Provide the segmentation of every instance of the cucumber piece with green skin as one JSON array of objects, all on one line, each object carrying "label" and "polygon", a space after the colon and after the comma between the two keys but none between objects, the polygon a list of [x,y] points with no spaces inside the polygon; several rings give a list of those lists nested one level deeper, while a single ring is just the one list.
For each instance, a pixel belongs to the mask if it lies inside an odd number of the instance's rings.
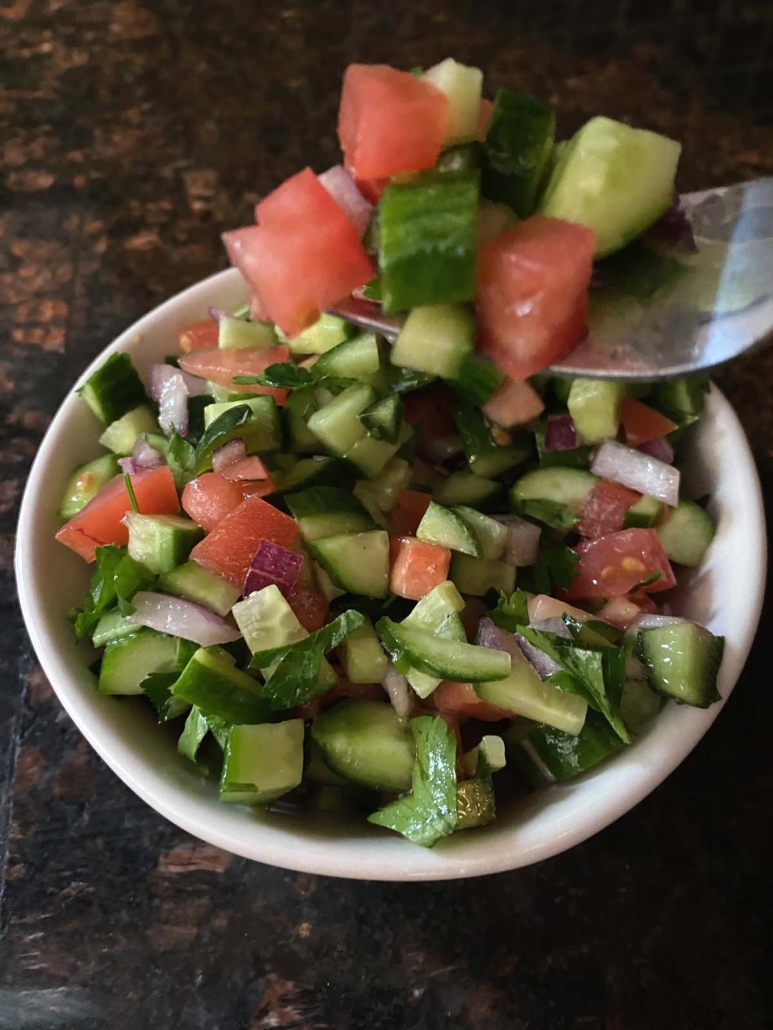
[{"label": "cucumber piece with green skin", "polygon": [[142,693],[141,685],[143,680],[152,673],[169,673],[177,671],[181,644],[181,639],[159,633],[145,626],[130,634],[107,644],[103,656],[99,674],[99,692],[103,694],[133,695]]},{"label": "cucumber piece with green skin", "polygon": [[615,439],[620,425],[619,412],[620,403],[625,395],[625,390],[621,383],[609,380],[575,378],[572,382],[567,402],[569,413],[574,421],[577,432],[585,444],[592,445],[599,443],[606,439]]},{"label": "cucumber piece with green skin", "polygon": [[640,498],[625,514],[623,520],[623,529],[632,528],[650,528],[656,524],[664,507],[660,501],[653,497],[646,495]]},{"label": "cucumber piece with green skin", "polygon": [[326,765],[345,780],[377,790],[401,793],[410,789],[415,755],[413,739],[407,728],[400,722],[391,704],[367,700],[347,699],[315,717],[311,727],[311,738],[319,747]]},{"label": "cucumber piece with green skin", "polygon": [[342,457],[358,440],[366,435],[365,429],[358,417],[360,413],[373,403],[376,397],[375,391],[368,385],[354,385],[349,387],[318,410],[308,420],[308,427],[328,450]]},{"label": "cucumber piece with green skin", "polygon": [[[449,580],[437,585],[417,603],[411,612],[403,621],[403,625],[414,626],[428,630],[443,639],[460,642],[466,641],[466,634],[459,614],[466,604],[455,585]],[[431,695],[442,680],[410,666],[403,673],[416,694],[423,699]]]},{"label": "cucumber piece with green skin", "polygon": [[535,669],[524,656],[520,660],[517,656],[513,659],[509,676],[498,681],[475,685],[476,692],[482,700],[528,719],[543,723],[571,734],[579,733],[585,721],[588,708],[587,702],[578,695],[565,692],[555,685],[541,680]]},{"label": "cucumber piece with green skin", "polygon": [[484,735],[477,746],[463,756],[462,764],[466,774],[472,777],[476,774],[480,756],[484,757],[491,773],[499,771],[506,767],[506,752],[505,743],[502,737],[497,735]]},{"label": "cucumber piece with green skin", "polygon": [[389,460],[378,475],[371,481],[362,481],[355,486],[354,493],[361,501],[360,491],[364,488],[368,499],[374,503],[381,512],[389,512],[396,506],[400,490],[407,488],[411,480],[412,473],[411,466],[405,459],[395,456]]},{"label": "cucumber piece with green skin", "polygon": [[404,422],[400,429],[397,440],[393,443],[366,435],[357,440],[354,445],[345,452],[344,457],[372,479],[377,478],[392,458],[396,456],[403,446],[412,439],[413,431],[409,425]]},{"label": "cucumber piece with green skin", "polygon": [[502,679],[509,674],[511,662],[508,654],[464,642],[451,641],[441,638],[429,631],[403,623],[399,624],[385,617],[378,621],[376,628],[383,643],[395,661],[405,659],[419,670],[435,676],[460,682],[479,682]]},{"label": "cucumber piece with green skin", "polygon": [[248,453],[265,453],[280,449],[282,442],[281,424],[275,400],[271,396],[264,395],[257,397],[250,397],[240,401],[209,405],[204,410],[205,430],[196,447],[196,474],[212,469],[212,452],[235,438],[243,439]]},{"label": "cucumber piece with green skin", "polygon": [[249,349],[275,346],[278,342],[276,330],[272,324],[264,321],[247,321],[231,316],[226,316],[221,318],[218,324],[218,347],[224,349]]},{"label": "cucumber piece with green skin", "polygon": [[494,510],[504,501],[504,489],[501,483],[469,472],[452,473],[433,490],[433,497],[436,502],[445,506],[468,505],[483,510]]},{"label": "cucumber piece with green skin", "polygon": [[379,238],[379,261],[383,309],[385,314],[433,305],[462,303],[473,299],[475,294],[476,241],[479,176],[476,172],[430,172],[409,177],[408,181],[392,182],[387,186],[380,203]]},{"label": "cucumber piece with green skin", "polygon": [[516,508],[520,502],[532,500],[546,500],[566,506],[573,515],[579,516],[593,488],[598,481],[598,477],[589,472],[579,469],[556,467],[535,470],[526,474],[515,483],[510,492],[511,501]]},{"label": "cucumber piece with green skin", "polygon": [[337,316],[323,313],[317,322],[293,338],[281,337],[293,354],[324,354],[357,333],[357,329]]},{"label": "cucumber piece with green skin", "polygon": [[319,441],[313,432],[308,429],[307,421],[318,409],[313,388],[309,387],[290,392],[283,409],[284,420],[290,447],[294,453],[303,454],[314,454],[319,448]]},{"label": "cucumber piece with green skin", "polygon": [[468,554],[453,553],[449,576],[461,593],[471,596],[483,597],[490,590],[501,590],[509,595],[514,591],[516,582],[516,568],[504,562],[469,556]]},{"label": "cucumber piece with green skin", "polygon": [[654,403],[678,423],[688,420],[698,418],[703,412],[708,382],[704,374],[667,380],[657,383],[654,388]]},{"label": "cucumber piece with green skin", "polygon": [[415,307],[410,311],[391,351],[391,364],[454,380],[459,374],[465,360],[472,353],[475,331],[475,319],[471,309],[464,305],[437,304]]},{"label": "cucumber piece with green skin", "polygon": [[318,563],[313,562],[313,571],[318,590],[325,598],[329,603],[337,598],[346,594],[346,591],[337,586],[331,579],[327,573]]},{"label": "cucumber piece with green skin", "polygon": [[417,528],[416,535],[419,540],[440,545],[461,553],[478,557],[482,556],[482,549],[474,533],[462,517],[455,511],[432,501],[429,505]]},{"label": "cucumber piece with green skin", "polygon": [[463,143],[476,140],[478,136],[478,121],[482,88],[483,74],[479,68],[462,65],[450,57],[428,69],[421,77],[444,93],[448,101],[448,118],[445,143]]},{"label": "cucumber piece with green skin", "polygon": [[304,752],[303,748],[305,727],[302,719],[290,719],[276,724],[248,725],[235,725],[230,729],[225,749],[220,785],[220,798],[221,802],[254,805],[267,805],[299,785],[303,775]]},{"label": "cucumber piece with green skin", "polygon": [[241,595],[241,590],[223,577],[205,568],[194,561],[189,561],[161,575],[158,584],[159,589],[172,595],[182,597],[204,606],[223,617],[228,614]]},{"label": "cucumber piece with green skin", "polygon": [[303,775],[304,781],[330,786],[346,787],[349,782],[334,772],[327,765],[324,759],[322,750],[311,737],[308,741],[308,758]]},{"label": "cucumber piece with green skin", "polygon": [[340,647],[340,656],[347,678],[353,683],[380,683],[388,672],[388,662],[372,623],[368,619],[364,624],[347,635]]},{"label": "cucumber piece with green skin", "polygon": [[101,421],[107,425],[117,420],[128,411],[148,401],[144,387],[127,353],[119,353],[111,356],[87,381],[77,392]]},{"label": "cucumber piece with green skin", "polygon": [[198,707],[206,714],[217,716],[232,724],[250,724],[271,721],[272,713],[270,703],[261,696],[261,684],[255,679],[238,669],[230,662],[221,648],[198,648],[171,689],[172,695]]},{"label": "cucumber piece with green skin", "polygon": [[476,408],[481,407],[493,394],[504,378],[504,374],[489,360],[473,352],[465,357],[456,378],[448,381],[449,386],[466,404]]},{"label": "cucumber piece with green skin", "polygon": [[318,455],[301,459],[280,475],[276,482],[276,488],[268,498],[275,504],[287,495],[314,486],[330,486],[351,488],[361,476],[361,472],[349,462],[337,457]]},{"label": "cucumber piece with green skin", "polygon": [[681,145],[665,136],[631,127],[604,117],[595,117],[585,124],[568,143],[554,169],[539,205],[542,214],[586,225],[596,236],[596,258],[603,257],[618,250],[652,225],[671,205]]},{"label": "cucumber piece with green skin", "polygon": [[506,204],[524,219],[533,213],[537,192],[552,150],[555,136],[555,113],[550,105],[529,94],[500,89],[497,93],[491,119],[483,146],[484,164],[482,179],[482,193],[489,200]]},{"label": "cucumber piece with green skin", "polygon": [[203,530],[190,519],[178,516],[156,515],[144,515],[132,511],[127,513],[124,520],[129,532],[128,549],[129,555],[155,574],[167,573],[187,559],[193,547],[203,536]]},{"label": "cucumber piece with green skin", "polygon": [[357,499],[349,492],[333,487],[314,487],[287,495],[286,502],[290,513],[297,522],[302,535],[306,542],[341,534],[364,532],[374,528],[373,520]]},{"label": "cucumber piece with green skin", "polygon": [[101,616],[92,634],[92,644],[97,648],[102,647],[116,640],[120,640],[137,632],[137,625],[121,614],[120,610],[116,609],[107,612]]},{"label": "cucumber piece with green skin", "polygon": [[376,598],[385,598],[388,594],[389,564],[389,536],[385,530],[373,530],[368,532],[338,535],[317,540],[309,545],[309,551],[315,559],[325,570],[336,585],[348,592]]},{"label": "cucumber piece with green skin", "polygon": [[578,734],[574,735],[547,725],[538,725],[529,731],[514,750],[514,756],[520,767],[534,787],[539,787],[551,782],[568,780],[586,771],[620,750],[624,744],[602,716],[593,710],[589,710],[584,725]]},{"label": "cucumber piece with green skin", "polygon": [[58,514],[62,520],[67,521],[80,512],[96,495],[102,487],[118,474],[119,468],[116,458],[112,454],[103,456],[81,466],[72,474],[66,486]]},{"label": "cucumber piece with green skin", "polygon": [[379,373],[381,365],[380,353],[376,336],[372,333],[364,333],[349,340],[342,342],[318,358],[314,365],[314,374],[353,380],[370,385],[377,385],[370,380]]},{"label": "cucumber piece with green skin", "polygon": [[636,733],[656,716],[661,709],[662,699],[660,695],[653,691],[645,680],[629,680],[625,680],[620,703],[620,714],[623,720],[632,732]]},{"label": "cucumber piece with green skin", "polygon": [[638,637],[639,656],[647,668],[649,682],[654,690],[681,703],[704,708],[721,699],[716,683],[724,647],[724,638],[715,636],[705,629],[690,621],[640,631]]},{"label": "cucumber piece with green skin", "polygon": [[701,563],[716,531],[712,518],[704,509],[694,502],[683,500],[674,508],[667,509],[665,516],[656,529],[657,534],[669,560],[688,567],[696,567]]},{"label": "cucumber piece with green skin", "polygon": [[389,529],[389,523],[383,511],[377,502],[377,491],[373,489],[373,485],[372,481],[362,480],[354,485],[353,494],[367,511],[376,525],[384,529]]},{"label": "cucumber piece with green skin", "polygon": [[457,410],[454,415],[470,470],[477,475],[488,478],[493,478],[523,462],[533,454],[533,445],[529,434],[525,433],[520,434],[508,445],[498,445],[492,434],[490,425],[481,411],[470,407],[464,407]]},{"label": "cucumber piece with green skin", "polygon": [[457,506],[452,509],[453,513],[460,517],[472,532],[479,546],[479,558],[495,561],[502,557],[509,534],[508,528],[503,524],[471,507],[463,506]]},{"label": "cucumber piece with green skin", "polygon": [[359,417],[368,434],[377,440],[392,444],[397,442],[403,423],[403,406],[400,396],[396,394],[392,394],[386,397],[377,400],[360,414]]},{"label": "cucumber piece with green skin", "polygon": [[152,411],[145,404],[132,409],[106,427],[99,439],[99,444],[110,450],[116,455],[124,457],[131,455],[137,439],[144,433],[154,433],[159,431],[158,423]]}]

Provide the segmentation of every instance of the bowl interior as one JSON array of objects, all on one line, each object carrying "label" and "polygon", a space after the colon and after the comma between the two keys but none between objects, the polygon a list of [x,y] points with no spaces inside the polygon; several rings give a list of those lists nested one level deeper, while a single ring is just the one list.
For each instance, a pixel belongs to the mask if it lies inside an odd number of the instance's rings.
[{"label": "bowl interior", "polygon": [[[69,714],[98,753],[131,788],[166,817],[204,840],[246,857],[297,870],[357,878],[403,880],[455,878],[512,869],[549,857],[592,835],[631,808],[665,778],[692,749],[719,713],[721,703],[705,711],[670,705],[633,746],[578,780],[502,804],[497,822],[472,834],[456,834],[429,852],[362,821],[351,822],[329,815],[268,814],[219,804],[215,785],[199,778],[189,762],[177,755],[168,733],[157,725],[149,708],[132,699],[120,700],[100,696],[88,667],[89,653],[75,643],[66,614],[87,587],[90,571],[75,555],[54,541],[57,506],[72,468],[98,454],[96,418],[73,393],[66,398],[42,443],[28,481],[20,515],[16,564],[21,604],[30,635],[45,672]],[[725,699],[739,676],[756,630],[763,596],[766,563],[764,515],[757,472],[739,422],[721,392],[712,387],[705,420],[693,435],[691,460],[686,469],[690,495],[712,494],[711,511],[718,520],[718,532],[700,571],[683,578],[673,609],[726,636],[726,649],[718,686]],[[230,269],[196,285],[142,318],[101,355],[81,381],[113,351],[129,350],[140,372],[171,351],[180,326],[203,317],[209,304],[230,309],[242,302],[244,289],[238,273]]]}]

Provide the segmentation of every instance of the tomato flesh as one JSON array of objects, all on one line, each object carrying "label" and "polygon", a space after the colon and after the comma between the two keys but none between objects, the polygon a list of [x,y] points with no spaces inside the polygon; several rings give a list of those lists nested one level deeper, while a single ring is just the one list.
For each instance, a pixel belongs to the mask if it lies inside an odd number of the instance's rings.
[{"label": "tomato flesh", "polygon": [[181,501],[183,509],[189,517],[208,532],[214,529],[222,520],[239,506],[245,498],[239,483],[230,481],[219,473],[213,472],[206,472],[192,480],[186,485],[182,493]]},{"label": "tomato flesh", "polygon": [[540,396],[531,384],[523,380],[517,381],[506,379],[497,388],[492,395],[482,406],[483,413],[492,421],[505,428],[511,428],[524,425],[536,418],[544,411],[544,404]]},{"label": "tomato flesh", "polygon": [[586,600],[618,597],[631,592],[650,577],[659,573],[660,577],[655,581],[640,588],[647,594],[669,589],[675,585],[676,581],[672,568],[655,530],[636,528],[613,533],[579,544],[575,549],[579,557],[577,568],[578,572],[569,589],[569,599],[574,600]]},{"label": "tomato flesh", "polygon": [[302,589],[296,585],[288,597],[288,601],[296,616],[305,630],[310,633],[320,629],[325,623],[329,614],[329,604],[324,596],[315,591]]},{"label": "tomato flesh", "polygon": [[178,344],[181,350],[186,353],[196,350],[217,347],[219,338],[219,327],[211,318],[193,323],[181,330],[178,335]]},{"label": "tomato flesh", "polygon": [[588,292],[595,241],[594,234],[584,226],[535,214],[485,243],[480,253],[477,277],[477,307],[479,319],[479,346],[512,380],[524,379],[563,358],[586,332]]},{"label": "tomato flesh", "polygon": [[483,721],[492,722],[511,717],[514,713],[484,701],[478,697],[471,683],[460,683],[446,680],[441,683],[432,694],[432,698],[436,707],[440,712],[473,718]]},{"label": "tomato flesh", "polygon": [[392,593],[405,598],[419,601],[435,587],[447,579],[450,566],[451,554],[450,549],[409,536],[390,538],[390,589]]},{"label": "tomato flesh", "polygon": [[232,392],[252,395],[265,394],[273,396],[279,405],[284,403],[288,394],[288,390],[261,386],[257,384],[246,385],[233,382],[235,376],[259,375],[271,364],[287,361],[289,357],[289,350],[284,344],[272,347],[241,349],[222,349],[218,348],[201,350],[182,356],[179,360],[180,368],[187,373],[203,378],[226,388]]},{"label": "tomato flesh", "polygon": [[666,436],[677,428],[676,424],[659,412],[640,401],[631,397],[627,397],[622,400],[619,408],[620,420],[625,434],[626,442],[633,447],[637,447],[641,444]]},{"label": "tomato flesh", "polygon": [[621,485],[601,479],[592,489],[583,507],[577,527],[577,532],[584,538],[593,539],[622,530],[625,514],[641,498],[640,494]]},{"label": "tomato flesh", "polygon": [[427,509],[431,500],[430,494],[408,489],[398,491],[397,505],[390,514],[390,526],[392,534],[398,537],[415,536],[417,528]]}]

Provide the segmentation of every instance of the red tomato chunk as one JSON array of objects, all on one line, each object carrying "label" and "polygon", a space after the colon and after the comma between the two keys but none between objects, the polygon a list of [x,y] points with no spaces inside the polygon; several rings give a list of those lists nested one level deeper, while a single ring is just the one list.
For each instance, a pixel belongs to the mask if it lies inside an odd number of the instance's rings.
[{"label": "red tomato chunk", "polygon": [[629,593],[651,576],[659,573],[661,578],[641,588],[648,594],[669,589],[677,583],[672,568],[655,530],[636,528],[609,534],[580,544],[575,548],[580,560],[577,566],[578,574],[572,582],[569,592],[569,600],[591,600],[616,597]]},{"label": "red tomato chunk", "polygon": [[619,412],[627,443],[633,447],[637,447],[641,444],[666,436],[677,428],[676,424],[656,410],[634,398],[626,397],[621,402]]},{"label": "red tomato chunk", "polygon": [[242,349],[203,349],[181,357],[179,361],[180,368],[187,373],[200,377],[224,387],[233,392],[253,395],[264,394],[273,396],[278,404],[283,404],[288,394],[288,390],[261,386],[257,384],[243,385],[234,382],[234,376],[257,376],[272,364],[288,361],[289,349],[284,345],[271,347]]},{"label": "red tomato chunk", "polygon": [[390,586],[391,592],[407,599],[420,600],[435,587],[447,579],[450,566],[451,554],[450,549],[409,536],[390,538],[390,559],[391,563]]},{"label": "red tomato chunk", "polygon": [[612,482],[601,480],[593,488],[583,508],[576,531],[584,538],[593,539],[622,530],[625,514],[642,497],[639,493]]}]

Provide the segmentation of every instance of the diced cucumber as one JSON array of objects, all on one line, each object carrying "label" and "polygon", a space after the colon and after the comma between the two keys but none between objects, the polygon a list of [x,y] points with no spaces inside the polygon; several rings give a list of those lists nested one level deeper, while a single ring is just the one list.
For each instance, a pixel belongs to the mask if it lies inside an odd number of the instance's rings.
[{"label": "diced cucumber", "polygon": [[354,485],[353,494],[367,511],[375,524],[381,528],[389,529],[389,523],[384,513],[377,502],[377,491],[373,489],[373,485],[372,481],[366,480],[362,480]]},{"label": "diced cucumber", "polygon": [[493,437],[490,425],[481,411],[475,408],[464,407],[456,410],[455,419],[470,470],[478,476],[493,478],[523,462],[533,454],[533,445],[530,435],[524,432],[512,438],[512,443],[499,445]]},{"label": "diced cucumber", "polygon": [[519,217],[525,218],[533,213],[537,192],[552,150],[555,134],[555,113],[550,105],[529,94],[500,89],[496,95],[494,108],[483,147],[485,161],[482,180],[482,192],[488,200],[504,203],[514,210]]},{"label": "diced cucumber", "polygon": [[76,470],[69,479],[59,509],[59,517],[66,522],[77,514],[94,498],[101,488],[119,472],[119,467],[116,459],[112,454],[103,456],[85,464]]},{"label": "diced cucumber", "polygon": [[695,502],[683,500],[674,508],[668,508],[662,522],[657,527],[656,531],[668,558],[672,561],[684,566],[695,567],[700,564],[715,534],[715,525],[710,515]]},{"label": "diced cucumber", "polygon": [[204,418],[205,430],[209,428],[218,418],[228,411],[246,405],[251,409],[252,414],[258,418],[263,419],[269,412],[272,406],[266,402],[274,399],[263,395],[253,397],[245,395],[243,400],[233,400],[215,403],[207,405],[204,412]]},{"label": "diced cucumber", "polygon": [[[459,614],[464,608],[464,601],[454,584],[449,581],[445,581],[434,588],[418,602],[412,611],[403,621],[403,625],[415,626],[429,630],[443,639],[461,642],[467,641],[466,634]],[[422,698],[428,697],[440,683],[441,679],[411,667],[403,673],[416,694]]]},{"label": "diced cucumber", "polygon": [[129,532],[128,549],[129,555],[155,574],[167,573],[186,560],[193,547],[203,536],[203,530],[190,519],[178,516],[158,515],[144,515],[132,511],[127,513],[124,520]]},{"label": "diced cucumber", "polygon": [[340,656],[347,678],[353,683],[380,683],[386,675],[388,668],[387,659],[375,630],[369,620],[346,636],[340,648]]},{"label": "diced cucumber", "polygon": [[352,385],[313,414],[308,421],[308,427],[330,452],[343,456],[358,440],[366,435],[366,431],[359,419],[358,415],[376,399],[375,391],[368,385]]},{"label": "diced cucumber", "polygon": [[329,768],[348,781],[378,790],[400,793],[410,789],[414,762],[414,746],[411,734],[398,718],[391,704],[368,700],[348,699],[317,715],[312,722],[311,737],[321,750],[324,761]]},{"label": "diced cucumber", "polygon": [[347,785],[348,781],[341,777],[330,769],[324,759],[322,751],[313,739],[309,738],[307,751],[308,757],[303,776],[304,781],[330,786],[342,787]]},{"label": "diced cucumber", "polygon": [[107,425],[115,421],[127,412],[148,400],[144,387],[127,353],[119,353],[111,356],[87,381],[77,392],[102,422]]},{"label": "diced cucumber", "polygon": [[362,500],[359,492],[364,488],[368,498],[383,512],[389,512],[396,506],[400,489],[407,488],[411,480],[412,472],[410,464],[404,459],[396,456],[390,459],[375,479],[371,481],[362,481],[355,485],[354,494]]},{"label": "diced cucumber", "polygon": [[502,561],[490,560],[474,557],[464,554],[455,553],[451,560],[450,577],[461,593],[473,596],[483,596],[491,589],[503,591],[509,595],[514,591],[516,582],[516,568]]},{"label": "diced cucumber", "polygon": [[433,491],[434,500],[438,503],[446,506],[465,505],[474,506],[479,509],[486,510],[495,510],[497,506],[504,499],[504,489],[500,483],[469,472],[460,472],[452,474],[442,481]]},{"label": "diced cucumber", "polygon": [[237,438],[243,439],[248,453],[264,453],[279,449],[282,443],[281,424],[275,400],[272,396],[263,395],[256,397],[247,397],[243,400],[209,405],[204,410],[205,431],[197,445],[196,452],[196,474],[211,469],[212,451]]},{"label": "diced cucumber", "polygon": [[495,794],[491,783],[486,779],[474,776],[457,784],[457,816],[456,831],[471,829],[488,824],[494,820],[496,816]]},{"label": "diced cucumber", "polygon": [[218,347],[225,349],[249,349],[275,346],[279,341],[274,327],[271,323],[260,321],[245,321],[236,317],[223,316],[218,323]]},{"label": "diced cucumber", "polygon": [[206,387],[208,395],[217,403],[226,403],[232,400],[232,391],[227,387],[222,386],[211,381],[207,381]]},{"label": "diced cucumber", "polygon": [[101,616],[92,634],[92,642],[95,647],[102,647],[115,640],[121,639],[137,632],[137,625],[122,615],[119,609],[114,609]]},{"label": "diced cucumber", "polygon": [[627,726],[635,733],[644,725],[655,717],[660,711],[662,700],[661,696],[652,690],[645,680],[629,680],[624,683],[620,704],[620,715]]},{"label": "diced cucumber", "polygon": [[317,455],[299,460],[276,480],[276,491],[271,495],[271,499],[314,486],[351,487],[361,474],[350,462],[334,457]]},{"label": "diced cucumber", "polygon": [[329,603],[339,597],[344,595],[346,591],[337,586],[331,579],[325,570],[317,563],[313,561],[313,571],[318,590],[325,598]]},{"label": "diced cucumber", "polygon": [[445,94],[448,101],[448,126],[446,132],[445,144],[476,140],[478,133],[478,117],[480,105],[483,75],[480,69],[463,65],[448,57],[424,73],[423,78]]},{"label": "diced cucumber", "polygon": [[408,663],[429,674],[458,682],[479,682],[505,678],[510,672],[510,655],[464,642],[449,641],[434,634],[430,631],[410,625],[394,623],[390,618],[381,618],[376,628],[385,646],[396,662],[407,659]]},{"label": "diced cucumber", "polygon": [[481,406],[490,398],[504,378],[504,374],[489,359],[474,353],[467,356],[463,361],[456,379],[449,381],[448,385],[464,402],[476,408]]},{"label": "diced cucumber", "polygon": [[389,443],[397,443],[403,423],[403,404],[399,395],[391,394],[386,397],[378,399],[361,413],[359,417],[368,434],[377,440]]},{"label": "diced cucumber", "polygon": [[299,454],[314,454],[319,448],[319,441],[313,432],[308,429],[307,421],[318,408],[315,398],[315,390],[311,387],[292,391],[287,398],[283,411],[290,446],[292,451]]},{"label": "diced cucumber", "polygon": [[529,719],[555,727],[571,734],[579,733],[585,720],[588,707],[587,702],[578,695],[566,692],[553,684],[541,680],[535,669],[524,657],[519,659],[516,655],[512,660],[510,675],[502,680],[476,685],[476,692],[481,699],[505,710]]},{"label": "diced cucumber", "polygon": [[463,305],[438,304],[416,307],[410,311],[391,351],[391,362],[395,365],[414,369],[445,378],[455,379],[459,374],[465,359],[472,351],[475,329],[475,320],[472,310]]},{"label": "diced cucumber", "polygon": [[573,419],[577,432],[585,444],[594,445],[606,439],[614,439],[617,435],[619,424],[619,405],[626,393],[622,384],[611,380],[589,379],[576,378],[572,381],[567,403],[569,412]]},{"label": "diced cucumber", "polygon": [[430,305],[453,304],[472,300],[475,293],[476,236],[479,177],[477,172],[430,172],[411,177],[407,182],[390,182],[380,202],[379,264],[381,280],[383,310],[387,314]]},{"label": "diced cucumber", "polygon": [[472,532],[479,546],[479,558],[495,561],[502,557],[509,534],[508,527],[471,507],[463,506],[457,506],[451,510],[461,518]]},{"label": "diced cucumber", "polygon": [[677,378],[663,381],[656,384],[654,390],[654,396],[657,406],[663,409],[675,421],[680,422],[696,418],[702,414],[708,385],[707,378],[701,374],[696,376]]},{"label": "diced cucumber", "polygon": [[308,542],[340,534],[364,532],[374,528],[373,520],[357,499],[349,492],[333,487],[314,487],[287,495],[286,503],[291,515],[295,518],[304,540]]},{"label": "diced cucumber", "polygon": [[338,317],[324,312],[317,322],[294,337],[283,339],[293,354],[323,354],[349,338],[357,331],[350,324]]},{"label": "diced cucumber", "polygon": [[160,576],[158,584],[159,589],[167,593],[188,599],[207,607],[220,616],[226,616],[241,595],[241,590],[223,577],[205,568],[193,560],[174,568]]},{"label": "diced cucumber", "polygon": [[593,488],[598,481],[598,477],[584,470],[570,468],[552,467],[532,471],[520,478],[513,486],[510,493],[511,501],[516,508],[520,502],[531,500],[545,500],[565,505],[574,516],[579,516]]},{"label": "diced cucumber", "polygon": [[481,198],[478,214],[477,236],[479,248],[517,223],[518,218],[515,212],[507,204],[497,203]]},{"label": "diced cucumber", "polygon": [[385,598],[388,593],[389,563],[389,536],[385,530],[375,530],[368,532],[342,534],[314,541],[309,547],[311,553],[329,575],[335,584],[348,592],[376,598]]},{"label": "diced cucumber", "polygon": [[591,768],[625,746],[600,713],[590,710],[581,731],[575,735],[547,725],[539,725],[530,729],[514,752],[519,765],[533,786],[541,786],[549,782],[567,780]]},{"label": "diced cucumber", "polygon": [[542,214],[586,225],[596,235],[596,257],[602,257],[618,250],[654,223],[671,205],[681,144],[650,131],[639,130],[604,117],[595,117],[585,124],[571,140],[554,168],[540,204]]},{"label": "diced cucumber", "polygon": [[106,427],[99,439],[99,443],[117,455],[125,457],[130,455],[139,436],[145,433],[153,433],[159,431],[158,423],[152,411],[145,404],[132,409]]},{"label": "diced cucumber", "polygon": [[623,520],[623,528],[650,528],[656,524],[664,507],[660,501],[653,497],[646,495],[640,498],[625,514]]},{"label": "diced cucumber", "polygon": [[400,429],[397,440],[393,443],[383,440],[376,439],[370,435],[366,435],[357,440],[345,453],[344,457],[372,479],[379,476],[388,463],[397,453],[413,437],[413,432],[410,426],[404,422]]},{"label": "diced cucumber", "polygon": [[495,735],[484,735],[477,746],[463,756],[463,767],[468,776],[474,776],[477,772],[479,757],[483,755],[491,773],[499,771],[506,767],[506,752],[505,743],[502,737]]},{"label": "diced cucumber", "polygon": [[107,644],[103,655],[99,676],[99,691],[103,694],[142,694],[141,683],[150,673],[173,672],[177,670],[180,642],[178,638],[159,633],[143,626],[131,634]]},{"label": "diced cucumber", "polygon": [[353,380],[375,386],[379,385],[380,379],[378,375],[381,367],[380,353],[376,336],[372,333],[364,333],[350,340],[344,341],[325,353],[315,362],[314,368],[315,374]]},{"label": "diced cucumber", "polygon": [[266,722],[272,717],[270,704],[261,694],[261,685],[256,679],[236,668],[221,647],[210,647],[197,650],[171,689],[172,695],[199,707],[206,714],[217,716],[232,724],[248,724]]},{"label": "diced cucumber", "polygon": [[639,655],[647,668],[650,685],[661,694],[692,706],[705,708],[720,699],[716,682],[724,648],[724,638],[715,636],[705,629],[690,621],[639,631],[638,642]]},{"label": "diced cucumber", "polygon": [[265,806],[299,785],[302,779],[304,757],[303,744],[305,727],[302,719],[291,719],[275,724],[251,725],[236,725],[231,728],[226,745],[220,784],[220,801]]},{"label": "diced cucumber", "polygon": [[429,505],[417,528],[416,535],[418,539],[437,544],[465,554],[480,557],[482,553],[482,549],[475,535],[464,519],[456,511],[444,507],[433,501]]}]

